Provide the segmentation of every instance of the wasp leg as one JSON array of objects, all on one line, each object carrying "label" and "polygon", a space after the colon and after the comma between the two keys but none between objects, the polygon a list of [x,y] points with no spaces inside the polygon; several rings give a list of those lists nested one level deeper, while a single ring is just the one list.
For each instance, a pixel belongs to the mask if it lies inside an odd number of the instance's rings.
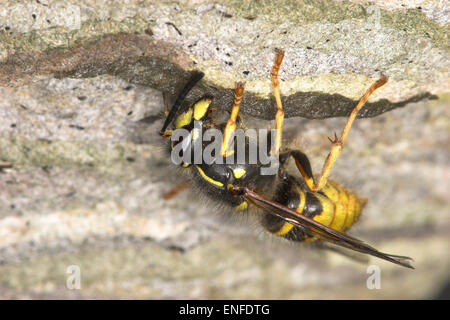
[{"label": "wasp leg", "polygon": [[164,193],[163,198],[166,200],[168,200],[174,197],[181,192],[186,189],[189,185],[189,184],[187,181],[176,186],[170,190],[168,192]]},{"label": "wasp leg", "polygon": [[161,93],[163,94],[164,110],[164,114],[166,118],[169,114],[168,97],[168,93],[166,92]]},{"label": "wasp leg", "polygon": [[310,162],[307,156],[302,152],[298,150],[290,150],[280,155],[281,162],[285,162],[288,158],[292,156],[294,159],[297,167],[305,181],[307,185],[310,190],[313,190],[315,183]]},{"label": "wasp leg", "polygon": [[234,152],[233,148],[230,148],[231,140],[232,136],[236,129],[236,120],[238,116],[240,105],[243,97],[245,82],[237,82],[235,85],[235,89],[234,100],[230,117],[225,128],[224,133],[221,152],[222,156],[226,157],[233,154]]},{"label": "wasp leg", "polygon": [[[340,138],[337,137],[336,132],[334,139],[328,139],[331,141],[332,145],[330,152],[327,157],[325,161],[317,184],[315,182],[312,188],[308,185],[312,192],[316,192],[322,189],[325,185],[331,169],[333,165],[343,148],[344,143],[351,127],[359,111],[364,105],[367,101],[369,97],[375,90],[383,85],[387,82],[387,79],[383,74],[380,79],[371,85],[371,86],[360,99],[357,105],[352,111],[345,125]],[[300,168],[299,168],[301,173],[305,177]]]},{"label": "wasp leg", "polygon": [[276,134],[275,145],[272,150],[272,154],[279,154],[281,149],[282,129],[284,118],[284,111],[283,111],[281,99],[279,87],[278,74],[284,55],[284,51],[276,48],[276,54],[274,62],[271,73],[272,86],[274,93],[276,101],[277,106],[276,119]]}]

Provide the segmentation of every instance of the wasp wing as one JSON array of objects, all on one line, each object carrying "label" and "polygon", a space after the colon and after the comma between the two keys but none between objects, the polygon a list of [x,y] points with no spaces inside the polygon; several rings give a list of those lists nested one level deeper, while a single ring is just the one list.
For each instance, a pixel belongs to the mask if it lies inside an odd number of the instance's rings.
[{"label": "wasp wing", "polygon": [[251,203],[268,213],[278,217],[298,227],[302,228],[321,239],[349,249],[374,256],[408,268],[414,269],[414,267],[410,264],[411,258],[405,256],[401,256],[384,253],[379,251],[360,240],[351,236],[328,227],[281,204],[270,200],[255,192],[247,188],[238,188],[237,193],[243,196]]}]

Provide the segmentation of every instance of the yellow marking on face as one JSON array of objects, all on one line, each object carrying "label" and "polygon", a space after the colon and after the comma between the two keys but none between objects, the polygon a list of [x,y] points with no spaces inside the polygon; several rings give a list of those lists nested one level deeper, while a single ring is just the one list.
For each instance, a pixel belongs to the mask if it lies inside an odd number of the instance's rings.
[{"label": "yellow marking on face", "polygon": [[206,98],[197,102],[194,106],[194,118],[195,120],[199,120],[204,117],[208,109],[212,99]]},{"label": "yellow marking on face", "polygon": [[247,209],[248,207],[248,203],[245,201],[243,201],[243,202],[235,207],[235,209],[239,211],[243,211]]},{"label": "yellow marking on face", "polygon": [[177,128],[181,128],[186,125],[190,124],[192,120],[192,115],[193,111],[190,107],[187,111],[181,114],[176,118],[175,123],[175,127]]},{"label": "yellow marking on face", "polygon": [[282,236],[287,234],[294,226],[291,224],[287,222],[284,222],[284,223],[280,229],[273,234],[277,236]]},{"label": "yellow marking on face", "polygon": [[223,187],[224,185],[224,184],[218,181],[211,178],[204,173],[204,172],[199,166],[195,165],[200,174],[203,178],[204,179],[208,182],[219,187]]},{"label": "yellow marking on face", "polygon": [[246,172],[246,170],[241,168],[237,168],[233,170],[233,174],[236,179],[240,179]]}]

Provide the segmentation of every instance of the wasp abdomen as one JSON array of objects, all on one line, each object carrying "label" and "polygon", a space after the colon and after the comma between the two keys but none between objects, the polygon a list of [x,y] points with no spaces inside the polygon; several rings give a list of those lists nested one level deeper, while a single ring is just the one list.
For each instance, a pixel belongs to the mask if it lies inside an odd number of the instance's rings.
[{"label": "wasp abdomen", "polygon": [[[293,182],[289,183],[285,188],[280,189],[280,193],[278,201],[286,206],[327,226],[338,231],[346,231],[357,221],[366,202],[366,200],[359,197],[352,191],[333,181],[329,180],[325,186],[320,192],[314,193],[307,191],[303,191],[300,186]],[[317,238],[309,234],[307,230],[297,227],[279,218],[270,215],[266,215],[263,220],[263,225],[267,230],[275,235],[280,236],[293,241],[312,241]]]}]

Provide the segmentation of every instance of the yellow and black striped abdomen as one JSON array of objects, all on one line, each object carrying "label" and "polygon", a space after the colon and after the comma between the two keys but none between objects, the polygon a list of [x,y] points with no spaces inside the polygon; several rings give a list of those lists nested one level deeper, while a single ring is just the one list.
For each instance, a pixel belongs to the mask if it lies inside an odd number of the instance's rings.
[{"label": "yellow and black striped abdomen", "polygon": [[[307,191],[303,191],[296,183],[292,182],[280,190],[278,201],[283,204],[296,211],[311,218],[320,223],[331,228],[342,232],[347,230],[357,221],[366,202],[366,200],[359,197],[352,191],[333,181],[329,180],[326,185],[320,192],[314,193]],[[310,235],[304,230],[293,225],[278,218],[266,215],[263,220],[263,226],[275,235],[284,237],[290,240],[299,241],[314,241],[316,238]]]},{"label": "yellow and black striped abdomen", "polygon": [[[334,204],[335,208],[333,218],[329,227],[339,231],[346,231],[358,220],[363,208],[367,201],[365,198],[360,198],[352,191],[333,181],[329,180],[322,190],[323,194]],[[313,218],[321,223],[320,216],[318,216]]]}]

